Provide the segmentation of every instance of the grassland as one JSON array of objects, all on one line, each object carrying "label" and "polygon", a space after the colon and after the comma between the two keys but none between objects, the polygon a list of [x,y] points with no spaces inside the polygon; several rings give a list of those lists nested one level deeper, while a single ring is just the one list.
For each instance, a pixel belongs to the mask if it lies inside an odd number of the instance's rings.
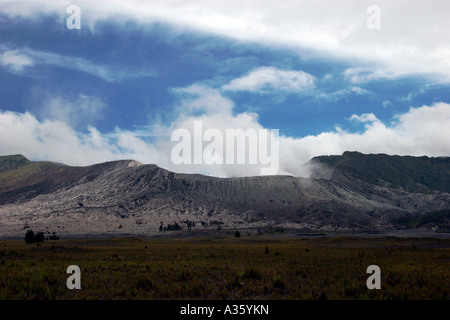
[{"label": "grassland", "polygon": [[[272,237],[255,237],[200,239],[144,239],[63,240],[27,245],[22,241],[0,241],[0,299],[196,299],[423,299],[448,300],[450,293],[450,241],[441,239],[420,239],[378,238],[372,239],[342,238],[279,239]],[[369,290],[366,286],[366,267],[374,264],[381,268],[381,290]],[[68,290],[66,285],[68,265],[78,265],[81,269],[81,290]]]}]

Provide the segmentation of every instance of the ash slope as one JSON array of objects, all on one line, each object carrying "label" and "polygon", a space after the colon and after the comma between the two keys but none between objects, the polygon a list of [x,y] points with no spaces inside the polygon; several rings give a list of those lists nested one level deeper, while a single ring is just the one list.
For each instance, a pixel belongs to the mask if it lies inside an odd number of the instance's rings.
[{"label": "ash slope", "polygon": [[[380,155],[365,155],[347,152],[337,158],[321,157],[312,159],[309,164],[313,170],[312,179],[287,176],[275,176],[232,178],[223,179],[206,176],[174,173],[153,165],[146,165],[130,160],[109,162],[86,167],[74,167],[46,162],[32,162],[20,155],[0,157],[0,234],[4,236],[22,236],[26,228],[57,233],[61,235],[103,234],[120,235],[151,235],[157,233],[161,222],[165,225],[175,223],[182,225],[187,221],[194,221],[197,229],[214,228],[220,223],[223,229],[246,228],[262,229],[276,227],[329,231],[367,231],[403,228],[406,221],[420,218],[429,212],[450,209],[450,194],[446,192],[448,188],[449,158],[439,158],[444,164],[436,158],[420,158],[408,157],[411,167],[420,166],[416,171],[403,164],[395,167],[401,178],[389,181],[393,174],[383,175],[387,156],[389,166],[400,161],[395,157]],[[425,171],[431,170],[421,162],[425,161],[430,166],[442,174],[432,176],[436,180],[426,184],[413,174],[423,167]],[[370,162],[365,173],[361,157]],[[355,171],[353,163],[360,163]]]}]

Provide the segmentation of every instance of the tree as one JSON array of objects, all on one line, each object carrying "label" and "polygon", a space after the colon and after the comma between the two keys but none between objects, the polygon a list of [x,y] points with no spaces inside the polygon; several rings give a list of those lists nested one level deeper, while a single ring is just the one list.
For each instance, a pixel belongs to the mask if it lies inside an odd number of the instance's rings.
[{"label": "tree", "polygon": [[167,228],[165,229],[168,231],[173,231],[182,230],[181,226],[177,223],[173,223],[175,224],[168,224]]},{"label": "tree", "polygon": [[34,233],[32,230],[27,230],[25,237],[25,243],[28,244],[34,243],[36,241]]},{"label": "tree", "polygon": [[38,243],[40,243],[44,242],[45,237],[43,232],[40,232],[35,235],[35,241]]},{"label": "tree", "polygon": [[240,233],[237,229],[234,236],[236,237],[240,237]]}]

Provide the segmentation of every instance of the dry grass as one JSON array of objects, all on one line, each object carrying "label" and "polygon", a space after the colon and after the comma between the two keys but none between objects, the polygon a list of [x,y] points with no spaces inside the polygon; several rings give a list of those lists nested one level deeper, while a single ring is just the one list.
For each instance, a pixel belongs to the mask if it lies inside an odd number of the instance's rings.
[{"label": "dry grass", "polygon": [[[21,241],[0,241],[0,299],[319,299],[449,299],[450,277],[449,269],[450,253],[450,241],[434,239],[367,239],[345,238],[295,239],[278,240],[269,238],[243,237],[216,239],[151,240],[129,239],[48,241],[40,245],[27,245]],[[380,266],[382,274],[382,290],[368,290],[366,286],[366,268],[373,264]],[[67,290],[66,285],[66,268],[73,264],[80,266],[82,290]]]}]

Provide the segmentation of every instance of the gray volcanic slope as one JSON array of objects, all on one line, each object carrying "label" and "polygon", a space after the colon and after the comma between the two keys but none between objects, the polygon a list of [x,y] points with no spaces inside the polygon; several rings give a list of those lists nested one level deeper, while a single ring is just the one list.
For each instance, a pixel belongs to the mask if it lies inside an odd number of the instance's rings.
[{"label": "gray volcanic slope", "polygon": [[222,179],[206,176],[174,173],[152,165],[144,165],[132,160],[110,162],[87,167],[73,167],[44,162],[28,162],[21,156],[0,157],[0,236],[20,236],[28,228],[50,232],[56,232],[61,235],[102,234],[118,235],[123,234],[150,235],[157,233],[159,226],[177,223],[186,228],[183,222],[194,221],[197,229],[214,228],[220,223],[224,229],[245,228],[263,229],[277,227],[317,230],[373,230],[399,228],[397,221],[417,217],[431,211],[442,210],[450,207],[450,194],[439,191],[424,193],[411,193],[399,188],[394,189],[350,177],[335,170],[326,178],[302,178],[287,176],[276,176],[233,178]]}]

